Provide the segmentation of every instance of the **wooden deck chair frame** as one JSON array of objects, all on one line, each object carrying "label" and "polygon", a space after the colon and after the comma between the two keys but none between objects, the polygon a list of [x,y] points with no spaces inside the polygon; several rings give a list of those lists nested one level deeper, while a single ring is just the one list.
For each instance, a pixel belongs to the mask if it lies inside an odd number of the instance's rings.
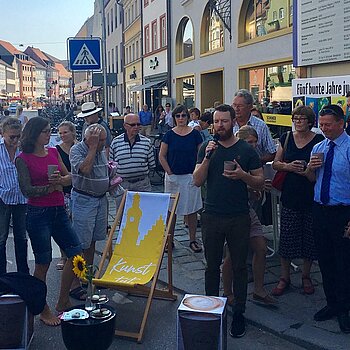
[{"label": "wooden deck chair frame", "polygon": [[[170,195],[173,202],[169,216],[167,221],[166,228],[161,250],[161,254],[157,264],[155,272],[152,278],[150,286],[140,285],[139,284],[132,286],[119,286],[111,285],[109,288],[126,292],[131,295],[147,297],[147,300],[139,331],[137,332],[131,332],[119,330],[115,330],[115,335],[129,338],[136,339],[138,343],[142,342],[144,332],[148,316],[153,298],[173,301],[177,299],[177,296],[173,292],[172,269],[172,246],[174,230],[170,229],[175,227],[175,210],[176,210],[179,198],[179,193]],[[112,242],[116,228],[120,224],[126,200],[127,190],[123,196],[121,203],[117,211],[115,219],[109,232],[108,238],[101,259],[96,277],[93,281],[94,285],[98,286],[98,280],[103,274],[103,269],[107,259],[110,259],[112,255]],[[168,247],[168,255],[167,268],[168,280],[166,288],[162,289],[157,289],[156,287],[163,258],[166,247]]]}]

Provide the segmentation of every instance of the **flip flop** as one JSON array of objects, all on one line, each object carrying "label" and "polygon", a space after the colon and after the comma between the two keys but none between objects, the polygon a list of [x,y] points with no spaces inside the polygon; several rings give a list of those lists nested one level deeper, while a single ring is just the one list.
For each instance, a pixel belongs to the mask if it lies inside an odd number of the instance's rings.
[{"label": "flip flop", "polygon": [[76,300],[81,301],[85,301],[86,299],[86,292],[82,287],[79,287],[75,288],[69,292],[69,296]]}]

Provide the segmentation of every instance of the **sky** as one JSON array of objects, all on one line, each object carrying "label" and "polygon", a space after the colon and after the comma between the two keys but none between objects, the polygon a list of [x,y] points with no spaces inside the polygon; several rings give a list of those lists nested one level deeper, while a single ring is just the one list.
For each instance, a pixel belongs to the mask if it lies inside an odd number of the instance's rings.
[{"label": "sky", "polygon": [[[88,17],[92,17],[94,10],[94,0],[0,0],[0,6],[2,14],[0,22],[0,39],[10,42],[18,49],[24,51],[27,46],[34,46],[58,58],[63,60],[67,59],[67,46],[66,41],[68,37],[74,37],[77,33]],[[23,47],[18,46],[23,43]]]}]

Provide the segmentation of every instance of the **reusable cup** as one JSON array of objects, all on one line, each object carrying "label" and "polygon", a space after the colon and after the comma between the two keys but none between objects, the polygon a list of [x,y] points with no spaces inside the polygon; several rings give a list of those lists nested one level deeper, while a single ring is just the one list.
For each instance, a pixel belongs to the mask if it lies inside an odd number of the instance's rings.
[{"label": "reusable cup", "polygon": [[56,165],[48,165],[48,176],[51,177],[54,173],[54,172],[58,170],[58,166]]}]

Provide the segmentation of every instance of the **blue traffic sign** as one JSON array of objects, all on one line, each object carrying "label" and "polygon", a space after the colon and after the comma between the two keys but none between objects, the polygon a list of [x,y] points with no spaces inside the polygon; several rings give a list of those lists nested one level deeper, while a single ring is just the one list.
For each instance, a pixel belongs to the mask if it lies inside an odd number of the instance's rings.
[{"label": "blue traffic sign", "polygon": [[101,38],[68,38],[67,41],[69,67],[71,71],[101,70],[102,67],[101,62]]}]

